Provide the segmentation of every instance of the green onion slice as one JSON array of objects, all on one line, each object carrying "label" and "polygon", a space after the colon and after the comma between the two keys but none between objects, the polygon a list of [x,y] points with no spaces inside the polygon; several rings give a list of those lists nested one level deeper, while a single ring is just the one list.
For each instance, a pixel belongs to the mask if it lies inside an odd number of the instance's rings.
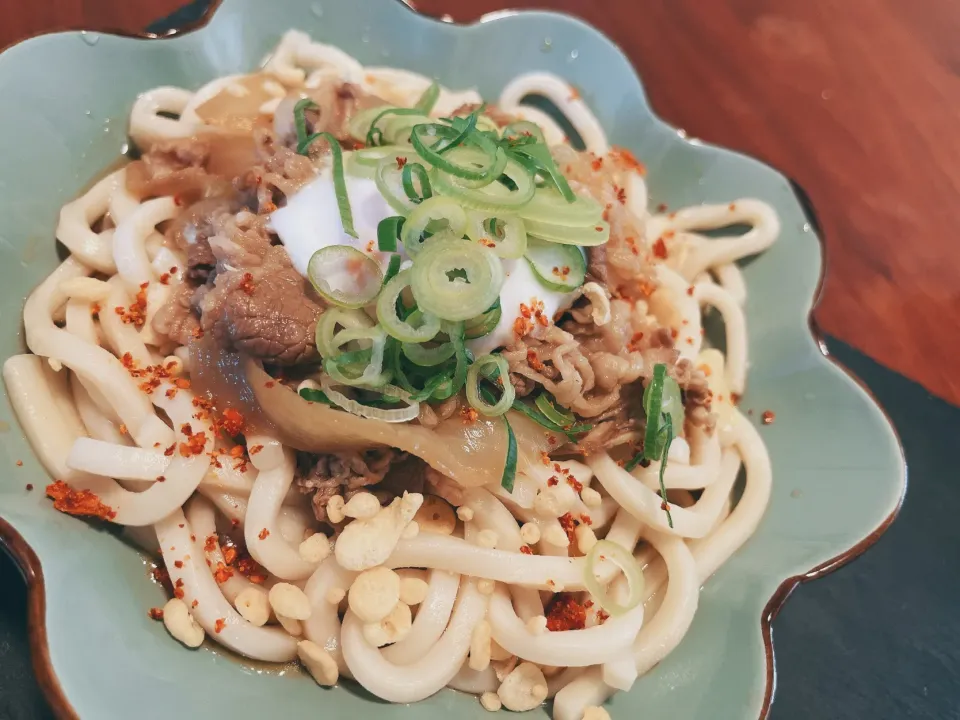
[{"label": "green onion slice", "polygon": [[540,143],[528,143],[511,148],[513,153],[526,157],[535,165],[539,173],[550,180],[567,203],[572,203],[576,201],[577,197],[570,187],[566,179],[558,169],[547,145]]},{"label": "green onion slice", "polygon": [[467,215],[466,235],[471,239],[489,248],[501,258],[510,259],[518,259],[524,255],[527,245],[527,235],[523,220],[515,215],[491,216],[489,212],[472,211]]},{"label": "green onion slice", "polygon": [[402,343],[401,347],[403,355],[416,365],[423,367],[434,367],[443,363],[455,356],[455,345],[451,342],[446,342],[434,347],[427,347],[418,343]]},{"label": "green onion slice", "polygon": [[581,227],[588,226],[594,226],[603,220],[603,206],[591,198],[583,196],[577,196],[574,202],[568,203],[560,193],[553,188],[545,187],[537,190],[531,201],[518,212],[524,219],[546,223]]},{"label": "green onion slice", "polygon": [[391,423],[407,422],[419,416],[419,403],[412,401],[407,392],[394,386],[388,385],[377,390],[385,397],[395,398],[408,403],[407,407],[395,409],[387,409],[369,406],[359,402],[337,390],[338,383],[329,377],[323,377],[321,385],[325,394],[334,404],[351,413],[359,416]]},{"label": "green onion slice", "polygon": [[[433,166],[473,187],[479,187],[494,181],[499,175],[506,161],[504,151],[486,135],[474,132],[466,120],[464,129],[458,132],[456,128],[436,123],[422,124],[414,127],[410,137],[413,147],[421,157]],[[459,146],[463,140],[468,140],[471,147]]]},{"label": "green onion slice", "polygon": [[587,432],[593,428],[592,424],[584,423],[566,426],[561,425],[551,420],[544,415],[537,409],[518,399],[513,404],[512,409],[525,415],[532,420],[543,427],[553,432],[566,435],[569,440],[573,441],[577,440],[577,434]]},{"label": "green onion slice", "polygon": [[374,179],[379,192],[394,211],[405,216],[418,206],[408,198],[402,184],[402,170],[405,164],[411,162],[417,163],[420,159],[415,153],[408,151],[403,151],[396,153],[392,153],[381,160],[375,172]]},{"label": "green onion slice", "polygon": [[529,219],[525,221],[528,234],[556,243],[581,246],[595,246],[604,244],[609,240],[610,230],[609,222],[601,220],[594,225],[584,226],[572,226],[554,223],[549,223]]},{"label": "green onion slice", "polygon": [[384,286],[399,273],[402,262],[400,255],[396,254],[391,254],[389,261],[388,268],[384,276],[383,282]]},{"label": "green onion slice", "polygon": [[[599,540],[587,555],[584,567],[584,585],[603,610],[613,616],[621,616],[638,606],[643,599],[644,579],[642,569],[631,553],[620,545],[607,540]],[[599,572],[598,563],[610,560],[622,570],[629,586],[629,595],[626,603],[622,605],[615,602],[608,594],[597,578]]]},{"label": "green onion slice", "polygon": [[[468,370],[466,385],[466,394],[469,404],[482,414],[492,417],[502,415],[511,408],[515,397],[515,390],[508,378],[509,367],[505,358],[498,354],[489,354],[477,358]],[[490,404],[482,397],[480,383],[482,379],[480,374],[490,365],[495,366],[499,372],[498,378],[506,378],[502,383],[500,399],[495,403]]]},{"label": "green onion slice", "polygon": [[418,307],[443,319],[451,321],[463,321],[473,318],[487,310],[499,296],[504,279],[504,272],[500,259],[488,249],[473,243],[451,238],[442,233],[432,237],[423,243],[412,269],[410,284]]},{"label": "green onion slice", "polygon": [[397,310],[397,302],[403,290],[411,284],[411,270],[407,269],[400,272],[384,286],[377,301],[377,316],[380,324],[388,334],[400,341],[413,343],[429,341],[435,337],[440,330],[440,318],[425,309],[419,317],[423,323],[416,327],[399,317]]},{"label": "green onion slice", "polygon": [[492,307],[482,314],[465,322],[465,337],[468,339],[476,339],[487,335],[494,331],[500,322],[502,315],[502,311],[499,297]]},{"label": "green onion slice", "polygon": [[[421,163],[406,163],[401,171],[401,180],[403,189],[408,199],[414,203],[419,204],[433,195],[433,194],[426,168]],[[414,182],[414,175],[421,186],[418,192]]]},{"label": "green onion slice", "polygon": [[[384,132],[378,127],[378,123],[384,118],[391,115],[402,116],[415,116],[419,118],[423,118],[423,113],[419,110],[415,108],[409,108],[389,107],[380,111],[373,119],[365,136],[364,141],[367,146],[371,147],[383,144]],[[395,134],[394,128],[391,128],[391,135]]]},{"label": "green onion slice", "polygon": [[307,270],[309,280],[318,293],[334,305],[349,309],[356,309],[369,304],[376,298],[382,285],[383,275],[379,264],[369,256],[349,245],[332,245],[318,250],[310,257]]},{"label": "green onion slice", "polygon": [[346,171],[353,176],[371,179],[375,178],[377,168],[382,160],[388,157],[396,157],[398,153],[403,153],[405,149],[399,146],[380,146],[372,148],[363,148],[350,152],[345,161]]},{"label": "green onion slice", "polygon": [[372,320],[363,312],[359,310],[343,310],[336,307],[326,309],[318,322],[315,333],[315,338],[317,349],[322,358],[333,356],[338,353],[340,344],[334,345],[334,339],[338,326],[345,328],[368,328],[373,326]]},{"label": "green onion slice", "polygon": [[508,493],[512,493],[514,488],[517,466],[518,455],[516,437],[507,417],[504,414],[503,419],[506,428],[508,441],[504,467],[501,479],[501,485]]},{"label": "green onion slice", "polygon": [[643,406],[646,416],[646,431],[644,439],[644,457],[648,460],[658,460],[664,455],[663,446],[665,442],[662,427],[667,416],[673,428],[679,429],[683,427],[683,410],[679,386],[667,373],[667,365],[659,362],[654,367],[652,379],[645,389],[643,397]]},{"label": "green onion slice", "polygon": [[453,200],[443,197],[432,197],[423,202],[413,210],[405,220],[400,237],[406,251],[412,257],[416,257],[424,246],[423,235],[428,229],[447,230],[448,232],[434,234],[435,238],[450,236],[451,241],[461,243],[460,238],[464,233],[467,223],[467,217],[461,205]]},{"label": "green onion slice", "polygon": [[[323,363],[324,371],[338,383],[367,388],[379,388],[389,382],[391,373],[383,371],[384,356],[387,336],[382,328],[376,326],[367,328],[350,328],[342,330],[335,335],[331,344],[335,353],[324,358]],[[369,344],[369,352],[337,354],[341,346],[352,341],[360,341]],[[358,371],[357,364],[361,365]]]},{"label": "green onion slice", "polygon": [[525,258],[540,283],[549,289],[561,292],[570,292],[582,286],[585,279],[587,264],[583,253],[578,246],[553,243],[533,237],[527,239]]},{"label": "green onion slice", "polygon": [[383,252],[396,252],[401,229],[404,223],[404,217],[400,216],[392,216],[382,219],[378,225],[377,231],[378,241],[378,249]]},{"label": "green onion slice", "polygon": [[440,93],[440,87],[436,82],[432,82],[428,88],[423,93],[413,107],[425,115],[429,115],[438,100]]},{"label": "green onion slice", "polygon": [[500,178],[505,177],[513,185],[512,189],[501,182],[493,182],[480,188],[472,188],[458,181],[456,177],[435,168],[430,173],[434,189],[459,201],[465,206],[474,209],[489,211],[497,211],[504,210],[517,211],[533,200],[536,189],[533,176],[519,163],[511,158],[506,161]]},{"label": "green onion slice", "polygon": [[567,427],[574,424],[576,419],[572,414],[557,407],[557,406],[548,393],[543,392],[536,398],[535,403],[536,407],[551,421],[562,427]]},{"label": "green onion slice", "polygon": [[326,395],[322,390],[309,387],[301,387],[298,392],[301,397],[309,402],[317,402],[333,406],[334,404]]},{"label": "green onion slice", "polygon": [[332,169],[335,192],[343,229],[346,233],[354,238],[358,237],[353,225],[353,220],[344,173],[343,153],[338,140],[331,133],[325,132],[314,133],[308,136],[306,126],[305,111],[310,108],[319,107],[310,98],[304,98],[295,105],[294,112],[294,118],[298,141],[297,146],[297,154],[307,155],[309,146],[318,139],[326,140],[330,148],[332,159]]}]

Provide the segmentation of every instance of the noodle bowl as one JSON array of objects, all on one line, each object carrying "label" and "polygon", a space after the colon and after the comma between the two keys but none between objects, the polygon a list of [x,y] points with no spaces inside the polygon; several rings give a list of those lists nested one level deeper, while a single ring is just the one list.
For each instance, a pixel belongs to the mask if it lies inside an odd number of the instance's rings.
[{"label": "noodle bowl", "polygon": [[[484,707],[530,710],[552,696],[555,717],[576,719],[649,670],[681,642],[696,613],[700,585],[750,537],[765,511],[772,481],[769,457],[755,428],[736,408],[747,379],[746,287],[735,262],[769,248],[780,228],[771,207],[750,197],[658,214],[648,212],[644,168],[628,151],[611,146],[587,104],[564,80],[541,72],[519,76],[489,105],[473,90],[452,91],[406,70],[365,67],[343,52],[291,30],[259,72],[216,79],[196,92],[164,86],[134,101],[129,132],[142,156],[107,176],[62,210],[57,235],[71,254],[28,298],[23,312],[29,353],[7,359],[3,376],[20,423],[54,482],[47,489],[58,510],[154,531],[170,581],[171,602],[152,612],[181,643],[194,648],[205,636],[244,656],[273,663],[299,659],[321,685],[351,678],[382,699],[405,703],[424,699],[447,686],[479,694]],[[586,149],[571,148],[553,117],[522,102],[529,94],[547,97],[577,131]],[[707,346],[702,319],[712,308],[723,320],[725,354]],[[707,238],[703,231],[749,225],[743,235]],[[742,468],[747,482],[735,503],[733,487]]]}]

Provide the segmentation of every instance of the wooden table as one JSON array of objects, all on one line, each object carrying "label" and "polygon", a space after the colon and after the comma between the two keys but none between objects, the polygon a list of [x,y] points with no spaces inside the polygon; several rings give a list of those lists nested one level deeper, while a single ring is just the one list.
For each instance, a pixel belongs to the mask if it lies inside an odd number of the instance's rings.
[{"label": "wooden table", "polygon": [[[960,225],[960,136],[957,113],[960,102],[960,3],[938,0],[714,0],[510,0],[510,5],[549,7],[586,17],[623,47],[639,71],[658,113],[690,134],[762,158],[798,181],[810,194],[824,227],[829,268],[823,300],[816,314],[822,328],[950,401],[960,404],[960,376],[954,378],[948,370],[960,347],[960,240],[955,235]],[[4,0],[0,46],[52,28],[121,29],[134,32],[177,8],[184,0],[51,0],[28,3]],[[504,0],[417,0],[422,11],[466,21],[505,6]]]}]

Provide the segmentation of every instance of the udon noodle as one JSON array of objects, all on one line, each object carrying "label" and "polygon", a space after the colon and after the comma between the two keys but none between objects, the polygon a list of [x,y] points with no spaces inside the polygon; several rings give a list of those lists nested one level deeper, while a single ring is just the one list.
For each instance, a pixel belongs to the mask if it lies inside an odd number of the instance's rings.
[{"label": "udon noodle", "polygon": [[[555,719],[603,718],[602,702],[652,668],[681,642],[696,613],[700,586],[753,534],[769,500],[772,466],[757,429],[736,407],[747,377],[746,286],[735,262],[768,248],[779,233],[778,217],[764,201],[734,198],[670,212],[649,210],[643,167],[628,151],[611,146],[587,103],[563,79],[543,73],[521,74],[488,107],[474,90],[452,91],[407,70],[363,66],[344,52],[291,30],[257,73],[218,78],[196,91],[160,86],[135,99],[129,131],[139,155],[63,208],[56,236],[71,253],[27,299],[23,314],[29,352],[7,360],[3,376],[22,427],[54,482],[47,490],[59,510],[119,523],[148,548],[160,547],[172,600],[152,612],[182,644],[195,648],[205,637],[247,658],[278,663],[298,658],[321,685],[351,678],[381,699],[410,704],[448,687],[479,695],[486,709],[530,710],[552,697]],[[523,102],[533,94],[552,100],[586,146],[576,151],[552,116]],[[702,317],[712,311],[723,319],[725,354],[707,346]],[[747,233],[707,238],[704,231],[746,224]],[[735,503],[734,486],[742,468],[747,481]]]}]

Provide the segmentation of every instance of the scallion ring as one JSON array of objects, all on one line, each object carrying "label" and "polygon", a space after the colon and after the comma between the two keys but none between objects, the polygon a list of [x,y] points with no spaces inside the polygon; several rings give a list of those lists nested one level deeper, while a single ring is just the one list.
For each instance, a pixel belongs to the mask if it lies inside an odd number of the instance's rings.
[{"label": "scallion ring", "polygon": [[325,376],[322,380],[321,387],[329,400],[343,409],[353,414],[363,417],[391,423],[407,422],[416,418],[419,414],[419,403],[410,401],[408,393],[401,389],[389,385],[379,388],[378,392],[387,397],[393,397],[409,403],[406,408],[390,409],[376,408],[365,405],[347,396],[336,389],[338,385],[332,378]]},{"label": "scallion ring", "polygon": [[[432,197],[433,193],[426,168],[420,163],[409,162],[405,164],[401,171],[401,180],[403,189],[408,199],[417,204],[423,203],[423,201]],[[414,179],[419,183],[421,189],[417,189]]]},{"label": "scallion ring", "polygon": [[502,314],[499,298],[492,307],[482,314],[465,322],[465,339],[476,339],[487,335],[494,331],[500,322]]},{"label": "scallion ring", "polygon": [[424,242],[411,271],[411,287],[419,308],[445,320],[460,321],[471,319],[483,312],[499,297],[504,278],[504,272],[500,259],[488,249],[474,243],[435,236]]},{"label": "scallion ring", "polygon": [[[584,585],[602,609],[614,617],[623,615],[638,606],[643,599],[644,579],[641,568],[631,553],[621,546],[608,540],[598,540],[587,556],[584,568]],[[626,604],[618,604],[609,596],[596,577],[599,572],[598,564],[602,561],[611,561],[622,570],[629,586],[629,594]]]},{"label": "scallion ring", "polygon": [[585,280],[587,265],[584,253],[578,246],[550,242],[534,237],[529,237],[524,257],[540,283],[549,289],[564,292],[570,292],[582,286]]},{"label": "scallion ring", "polygon": [[372,320],[363,312],[359,310],[345,310],[335,307],[325,310],[317,324],[315,335],[315,340],[318,352],[322,358],[332,356],[338,352],[339,345],[334,346],[334,336],[336,335],[338,326],[345,328],[368,328],[373,326]]},{"label": "scallion ring", "polygon": [[513,148],[512,152],[529,158],[537,167],[540,175],[549,179],[568,204],[575,202],[577,197],[570,187],[566,179],[557,167],[548,147],[541,143],[528,143]]},{"label": "scallion ring", "polygon": [[503,129],[502,134],[503,139],[513,143],[521,144],[534,143],[546,144],[543,133],[540,127],[534,123],[529,121],[518,121],[508,125]]},{"label": "scallion ring", "polygon": [[451,147],[442,142],[446,139],[451,144],[455,142],[459,136],[455,129],[435,123],[414,126],[411,136],[412,145],[419,155],[431,165],[458,179],[462,185],[470,187],[481,187],[494,181],[500,174],[506,162],[505,152],[486,136],[476,133],[466,135],[473,147]]},{"label": "scallion ring", "polygon": [[424,309],[421,316],[422,324],[417,327],[399,318],[397,311],[397,302],[403,290],[411,284],[411,268],[400,272],[389,282],[384,286],[377,301],[377,316],[380,324],[388,334],[402,342],[425,342],[434,338],[440,330],[440,318]]},{"label": "scallion ring", "polygon": [[[483,415],[493,417],[502,415],[510,409],[516,396],[515,389],[508,378],[509,366],[505,358],[498,354],[489,354],[477,358],[469,367],[466,383],[466,393],[467,399],[471,406]],[[480,392],[481,373],[489,365],[497,367],[501,381],[497,384],[501,391],[500,399],[494,404],[487,403]]]},{"label": "scallion ring", "polygon": [[416,204],[409,199],[404,191],[402,181],[402,167],[409,162],[420,162],[419,156],[410,151],[402,151],[383,158],[377,168],[374,177],[377,189],[393,210],[399,214],[406,215],[416,208]]},{"label": "scallion ring", "polygon": [[422,117],[423,114],[416,108],[408,108],[390,107],[382,110],[373,118],[365,137],[364,140],[366,147],[371,147],[383,144],[382,141],[384,134],[382,130],[378,127],[378,123],[385,117],[392,115],[404,115]]},{"label": "scallion ring", "polygon": [[379,264],[369,256],[349,245],[332,245],[317,250],[310,258],[307,270],[309,280],[318,293],[331,303],[343,308],[356,309],[369,304],[377,297],[382,284],[383,274]]},{"label": "scallion ring", "polygon": [[470,188],[458,182],[456,177],[435,168],[429,173],[435,190],[456,199],[469,208],[488,211],[498,211],[502,210],[517,211],[533,199],[536,189],[533,177],[525,168],[513,159],[508,159],[501,174],[507,178],[513,186],[512,190],[500,182],[493,182],[480,188]]},{"label": "scallion ring", "polygon": [[527,235],[523,220],[514,215],[491,216],[489,212],[471,211],[467,216],[466,235],[471,239],[489,248],[499,257],[507,259],[517,259],[523,256],[527,247]]},{"label": "scallion ring", "polygon": [[450,198],[436,196],[429,198],[420,204],[409,214],[404,223],[400,235],[404,248],[411,257],[417,257],[424,243],[423,236],[429,227],[447,230],[454,241],[459,242],[467,227],[467,217],[461,205]]},{"label": "scallion ring", "polygon": [[399,273],[402,262],[402,260],[399,254],[392,254],[390,257],[387,270],[384,275],[383,282],[384,286]]},{"label": "scallion ring", "polygon": [[536,407],[549,419],[553,422],[562,427],[573,425],[576,419],[571,413],[560,410],[545,391],[536,397],[535,402]]},{"label": "scallion ring", "polygon": [[534,197],[518,213],[523,219],[547,223],[582,227],[596,225],[603,220],[603,206],[591,198],[584,196],[577,196],[574,202],[568,203],[556,189],[545,187],[536,190]]},{"label": "scallion ring", "polygon": [[525,219],[525,224],[528,234],[544,240],[556,243],[590,247],[604,244],[609,240],[610,232],[610,224],[602,220],[593,225],[585,226],[571,226],[555,223],[546,223],[529,219]]}]

